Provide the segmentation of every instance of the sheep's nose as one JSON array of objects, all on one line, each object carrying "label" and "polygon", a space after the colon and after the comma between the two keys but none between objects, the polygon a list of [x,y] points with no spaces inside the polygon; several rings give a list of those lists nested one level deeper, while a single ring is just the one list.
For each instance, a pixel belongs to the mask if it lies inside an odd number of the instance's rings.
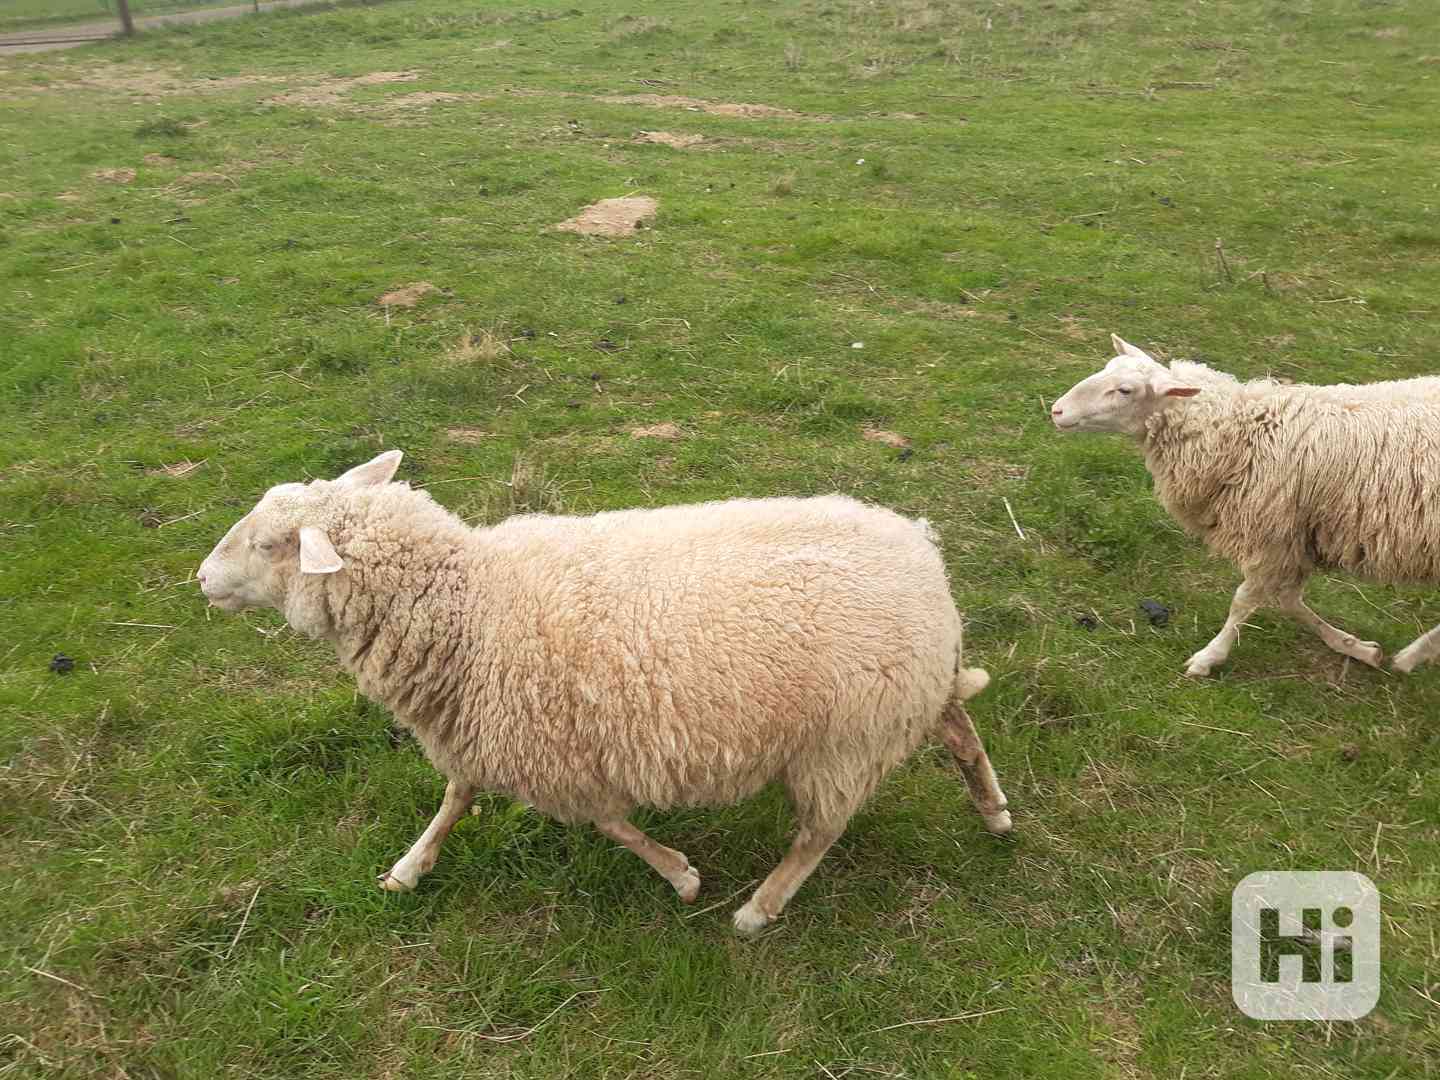
[{"label": "sheep's nose", "polygon": [[204,587],[206,580],[206,570],[203,564],[197,570],[195,576],[197,581],[202,588]]},{"label": "sheep's nose", "polygon": [[1063,409],[1058,406],[1056,406],[1051,409],[1051,415],[1056,418],[1063,416]]}]

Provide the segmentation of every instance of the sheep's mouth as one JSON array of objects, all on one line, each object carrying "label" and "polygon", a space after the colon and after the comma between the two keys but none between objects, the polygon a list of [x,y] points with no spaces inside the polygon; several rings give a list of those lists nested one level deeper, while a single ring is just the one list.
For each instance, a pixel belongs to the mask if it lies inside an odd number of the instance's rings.
[{"label": "sheep's mouth", "polygon": [[1055,427],[1060,430],[1072,430],[1080,426],[1081,421],[1075,420],[1068,420],[1054,419],[1053,422]]},{"label": "sheep's mouth", "polygon": [[212,594],[207,593],[206,597],[211,605],[224,610],[236,610],[241,606],[233,592]]}]

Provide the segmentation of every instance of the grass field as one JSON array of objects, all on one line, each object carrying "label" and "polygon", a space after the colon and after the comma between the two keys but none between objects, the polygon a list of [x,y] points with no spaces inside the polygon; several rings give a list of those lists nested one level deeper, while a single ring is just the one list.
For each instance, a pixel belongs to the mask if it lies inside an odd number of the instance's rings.
[{"label": "grass field", "polygon": [[[1238,575],[1181,533],[1154,502],[1139,454],[1121,440],[1054,435],[1045,406],[1108,357],[1111,330],[1165,356],[1204,359],[1242,376],[1365,380],[1434,371],[1440,361],[1440,8],[1429,2],[1111,0],[697,2],[492,5],[409,1],[221,23],[51,56],[11,58],[0,71],[0,387],[0,1077],[716,1077],[1411,1078],[1440,1076],[1440,670],[1403,678],[1354,666],[1276,615],[1258,616],[1218,678],[1186,681],[1182,664],[1222,623]],[[593,510],[731,496],[841,491],[931,518],[942,536],[974,661],[995,677],[973,711],[1016,814],[1013,842],[986,836],[941,748],[926,748],[886,783],[769,934],[737,942],[728,914],[785,849],[789,824],[778,794],[727,809],[641,816],[656,839],[685,850],[705,878],[694,910],[628,851],[493,797],[454,833],[434,873],[408,896],[373,886],[438,806],[442,780],[326,655],[270,614],[208,614],[190,576],[214,543],[270,483],[331,474],[392,446],[408,452],[400,474],[474,521],[529,507]],[[1229,1000],[1229,892],[1258,869],[1361,869],[1383,894],[1383,998],[1356,1023],[1256,1023]],[[1393,652],[1440,618],[1436,593],[1327,579],[1309,591],[1320,612]],[[654,226],[621,240],[547,230],[597,199],[635,193],[659,200]],[[703,137],[684,150],[636,140],[640,130]],[[1153,629],[1136,607],[1148,598],[1174,609],[1169,626]],[[389,291],[423,281],[415,307],[377,303]]]}]

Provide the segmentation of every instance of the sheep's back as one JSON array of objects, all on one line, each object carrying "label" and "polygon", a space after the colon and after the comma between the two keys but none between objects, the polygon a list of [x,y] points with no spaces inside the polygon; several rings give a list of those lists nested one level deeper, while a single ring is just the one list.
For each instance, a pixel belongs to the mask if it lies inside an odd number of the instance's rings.
[{"label": "sheep's back", "polygon": [[1322,409],[1317,420],[1305,433],[1300,458],[1304,465],[1300,496],[1310,558],[1318,568],[1332,568],[1385,582],[1440,582],[1440,407],[1426,404],[1353,404]]},{"label": "sheep's back", "polygon": [[1382,581],[1440,581],[1440,400],[1398,396],[1393,388],[1440,385],[1440,380],[1420,379],[1361,387],[1277,387],[1265,394],[1246,393],[1176,412],[1174,422],[1156,428],[1147,452],[1161,501],[1182,524],[1239,565],[1277,573],[1337,569]]},{"label": "sheep's back", "polygon": [[940,557],[925,524],[839,497],[746,501],[602,514],[589,518],[520,518],[493,529],[489,541],[526,556],[520,574],[506,585],[509,612],[486,612],[484,623],[507,634],[494,645],[509,656],[498,701],[492,663],[471,695],[486,715],[481,728],[523,757],[518,793],[557,816],[588,816],[596,799],[661,806],[732,802],[783,774],[798,758],[829,760],[839,772],[899,761],[934,724],[952,686],[961,631]]}]

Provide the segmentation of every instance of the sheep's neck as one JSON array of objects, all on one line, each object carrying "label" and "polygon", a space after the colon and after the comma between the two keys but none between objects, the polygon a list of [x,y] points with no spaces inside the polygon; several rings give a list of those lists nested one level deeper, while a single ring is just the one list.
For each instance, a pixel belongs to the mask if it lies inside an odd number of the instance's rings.
[{"label": "sheep's neck", "polygon": [[1187,402],[1162,409],[1150,418],[1139,440],[1148,470],[1154,480],[1157,498],[1185,529],[1195,535],[1204,536],[1213,523],[1214,501],[1235,478],[1237,469],[1244,472],[1243,447],[1233,446],[1233,438],[1219,436],[1219,412],[1225,407],[1213,398],[1204,404]]},{"label": "sheep's neck", "polygon": [[[461,545],[441,545],[435,551],[415,552],[409,560],[389,560],[378,570],[354,565],[332,585],[331,604],[336,626],[335,643],[341,664],[355,676],[362,692],[388,706],[398,721],[420,731],[444,720],[455,700],[461,659],[467,646],[469,614],[477,610],[482,600],[469,586]],[[465,596],[466,603],[456,604],[456,596]]]}]

